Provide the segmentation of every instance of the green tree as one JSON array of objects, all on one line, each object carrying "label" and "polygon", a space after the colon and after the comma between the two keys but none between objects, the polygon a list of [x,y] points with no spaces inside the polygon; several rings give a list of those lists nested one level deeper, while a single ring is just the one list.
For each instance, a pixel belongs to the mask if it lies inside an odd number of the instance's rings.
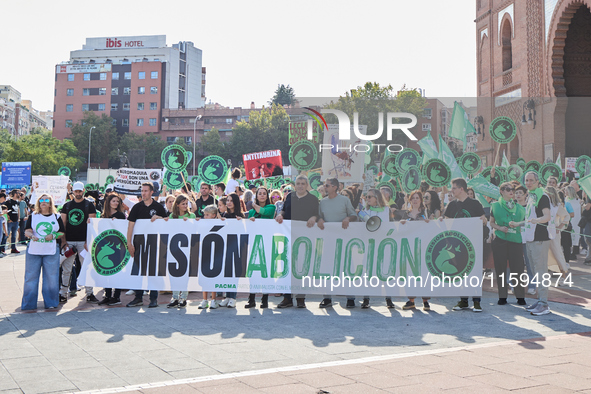
[{"label": "green tree", "polygon": [[255,112],[251,112],[249,116],[249,122],[239,122],[233,130],[233,136],[229,144],[227,156],[232,159],[233,164],[241,163],[243,154],[276,149],[282,150],[282,159],[287,160],[289,149],[288,132],[289,134],[289,116],[283,107],[275,104],[270,108]]},{"label": "green tree", "polygon": [[91,136],[92,140],[91,147],[91,162],[100,163],[105,159],[114,160],[118,160],[117,148],[119,147],[120,138],[117,133],[116,128],[112,123],[113,119],[104,113],[99,117],[92,111],[87,111],[82,120],[72,127],[71,138],[74,145],[77,149],[81,159],[87,162],[90,129],[94,127]]},{"label": "green tree", "polygon": [[[77,150],[72,141],[68,140],[61,141],[52,137],[50,131],[35,134],[22,136],[16,141],[10,141],[2,155],[2,161],[18,162],[23,161],[28,161],[32,162],[32,175],[57,175],[58,169],[63,166],[69,167],[73,172],[82,166],[82,160],[78,159]],[[3,133],[0,133],[0,142],[4,137]]]},{"label": "green tree", "polygon": [[270,105],[274,104],[284,106],[290,105],[294,105],[296,101],[295,98],[295,93],[293,88],[289,85],[285,86],[284,84],[279,85],[269,103]]},{"label": "green tree", "polygon": [[[396,93],[391,85],[383,86],[376,82],[367,82],[364,86],[360,86],[347,92],[336,101],[331,103],[326,107],[340,110],[346,113],[352,121],[354,112],[359,113],[359,125],[367,125],[367,134],[372,135],[376,133],[379,127],[379,113],[383,113],[385,117],[388,112],[398,112],[411,113],[418,117],[422,114],[426,101],[416,89],[407,89],[405,85]],[[408,137],[400,130],[395,130],[391,141],[387,140],[386,126],[386,120],[382,118],[384,131],[381,137],[373,141],[374,144],[400,144],[407,147]],[[383,155],[384,149],[379,153],[375,148],[372,153],[372,161],[380,159]],[[329,113],[326,117],[327,123],[337,123],[336,117]],[[400,123],[404,123],[408,120],[400,120]]]},{"label": "green tree", "polygon": [[[124,152],[129,155],[129,152],[133,149],[145,149],[145,157],[146,167],[162,167],[161,158],[161,154],[163,150],[167,145],[167,143],[160,136],[152,134],[146,134],[142,135],[131,131],[121,136],[119,144],[119,151],[121,155]],[[115,166],[119,166],[119,159],[117,162]]]},{"label": "green tree", "polygon": [[210,155],[216,155],[225,158],[228,156],[228,151],[225,143],[221,141],[221,138],[218,130],[213,126],[211,130],[206,132],[201,140],[200,145],[200,151],[204,157]]}]

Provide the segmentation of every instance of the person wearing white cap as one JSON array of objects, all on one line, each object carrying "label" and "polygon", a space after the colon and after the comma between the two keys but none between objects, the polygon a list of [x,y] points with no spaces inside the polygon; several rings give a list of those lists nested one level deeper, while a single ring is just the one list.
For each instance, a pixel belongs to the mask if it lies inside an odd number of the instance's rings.
[{"label": "person wearing white cap", "polygon": [[[61,283],[59,302],[63,303],[67,302],[67,294],[74,260],[77,253],[79,258],[80,263],[83,264],[84,259],[80,253],[82,250],[87,249],[86,241],[87,233],[87,223],[89,218],[96,218],[96,208],[92,203],[84,198],[84,184],[81,182],[76,182],[73,186],[74,199],[65,203],[61,211],[61,217],[65,227],[66,241],[64,248],[73,248],[74,252],[62,262],[62,285]],[[92,287],[86,287],[86,301],[90,303],[97,303],[100,301],[94,296]]]}]

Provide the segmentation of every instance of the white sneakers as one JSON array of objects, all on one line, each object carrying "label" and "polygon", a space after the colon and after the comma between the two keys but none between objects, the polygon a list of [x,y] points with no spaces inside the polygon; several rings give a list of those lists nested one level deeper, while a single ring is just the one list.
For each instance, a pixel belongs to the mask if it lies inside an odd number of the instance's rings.
[{"label": "white sneakers", "polygon": [[219,305],[218,304],[216,300],[212,300],[209,308],[212,309],[217,309]]},{"label": "white sneakers", "polygon": [[527,290],[527,294],[531,295],[535,295],[536,294],[536,290],[535,288],[531,288]]},{"label": "white sneakers", "polygon": [[224,298],[219,304],[220,308],[221,307],[235,308],[236,304],[236,300],[232,298]]},{"label": "white sneakers", "polygon": [[219,304],[220,307],[227,307],[229,300],[229,298],[224,298]]},{"label": "white sneakers", "polygon": [[530,311],[531,314],[537,316],[545,315],[550,313],[550,310],[547,304],[543,303],[538,303],[536,307]]},{"label": "white sneakers", "polygon": [[204,300],[199,304],[198,308],[201,309],[207,309],[209,306],[208,302],[205,300]]}]

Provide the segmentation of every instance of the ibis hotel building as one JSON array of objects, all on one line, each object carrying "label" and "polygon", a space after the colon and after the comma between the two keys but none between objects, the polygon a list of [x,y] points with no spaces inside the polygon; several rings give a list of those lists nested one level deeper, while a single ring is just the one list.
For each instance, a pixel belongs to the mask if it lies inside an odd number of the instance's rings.
[{"label": "ibis hotel building", "polygon": [[99,116],[103,113],[111,116],[119,134],[131,131],[140,134],[159,132],[161,109],[203,108],[205,103],[205,69],[202,65],[202,51],[194,46],[192,42],[186,41],[167,47],[165,35],[150,36],[112,37],[88,38],[82,49],[71,51],[69,60],[57,65],[55,71],[54,114],[53,135],[61,140],[70,136],[70,128],[84,117],[84,111],[93,111]]}]

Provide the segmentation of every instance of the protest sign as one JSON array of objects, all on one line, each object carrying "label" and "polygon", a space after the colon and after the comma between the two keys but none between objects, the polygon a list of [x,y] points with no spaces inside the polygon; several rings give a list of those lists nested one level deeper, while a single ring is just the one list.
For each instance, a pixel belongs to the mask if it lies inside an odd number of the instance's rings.
[{"label": "protest sign", "polygon": [[[356,140],[339,140],[339,125],[329,123],[328,128],[324,133],[324,138],[323,142],[324,146],[330,148],[322,150],[322,179],[332,178],[336,178],[341,182],[362,182],[363,178],[366,152],[356,151],[350,147],[354,144]],[[360,124],[359,129],[360,134],[365,134],[368,126]]]},{"label": "protest sign", "polygon": [[[396,222],[382,223],[375,232],[367,231],[365,223],[351,223],[347,230],[343,230],[341,223],[325,223],[325,229],[308,228],[305,222],[285,221],[281,224],[271,220],[243,221],[197,220],[137,220],[134,230],[135,259],[127,251],[127,222],[122,220],[92,219],[88,227],[89,258],[85,259],[78,281],[80,285],[113,288],[206,291],[237,291],[242,292],[328,294],[408,296],[480,296],[482,272],[482,223],[478,217],[471,219],[400,223]],[[356,284],[331,290],[335,283],[331,275],[335,278],[348,277]]]},{"label": "protest sign", "polygon": [[35,204],[39,195],[48,194],[52,196],[55,205],[63,205],[66,201],[69,177],[61,174],[56,176],[33,176],[32,179],[33,190],[30,201],[31,204]]},{"label": "protest sign", "polygon": [[315,146],[309,141],[305,140],[301,140],[296,143],[290,148],[289,155],[290,164],[294,167],[300,171],[307,171],[311,169],[316,165],[317,159],[318,154]]},{"label": "protest sign", "polygon": [[158,191],[160,187],[160,182],[162,178],[162,170],[158,169],[145,169],[121,168],[117,172],[114,187],[114,191],[118,193],[141,196],[141,184],[144,182],[149,182],[153,183],[155,191]]},{"label": "protest sign", "polygon": [[283,175],[283,165],[282,161],[281,150],[277,149],[268,151],[244,154],[243,159],[245,170],[247,180],[251,180],[256,179],[274,176],[278,176]]},{"label": "protest sign", "polygon": [[319,144],[319,139],[318,134],[320,129],[319,125],[311,119],[307,121],[289,122],[289,145],[292,145],[299,141],[304,140],[308,140],[307,132],[308,130],[308,123],[312,124],[313,136],[310,141],[314,144]]},{"label": "protest sign", "polygon": [[31,184],[31,162],[2,162],[2,187],[7,188],[20,188]]}]

